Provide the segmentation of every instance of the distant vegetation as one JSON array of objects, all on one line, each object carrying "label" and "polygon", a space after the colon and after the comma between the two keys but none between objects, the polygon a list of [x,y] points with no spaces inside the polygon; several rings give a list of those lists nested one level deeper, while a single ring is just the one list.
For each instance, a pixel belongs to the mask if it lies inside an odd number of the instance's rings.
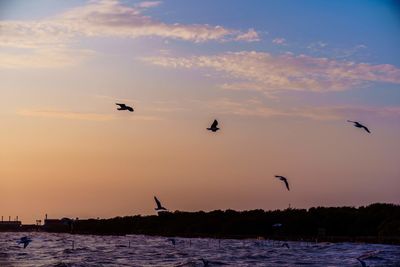
[{"label": "distant vegetation", "polygon": [[320,207],[307,209],[291,209],[270,211],[256,210],[238,212],[233,210],[204,212],[184,212],[176,211],[172,213],[164,213],[159,216],[142,216],[118,217],[110,219],[100,219],[78,220],[73,222],[73,233],[90,234],[138,234],[168,236],[198,237],[235,238],[252,238],[259,237],[280,239],[309,240],[342,241],[355,241],[400,243],[400,206],[391,204],[373,204],[368,206],[359,208],[349,207]]}]

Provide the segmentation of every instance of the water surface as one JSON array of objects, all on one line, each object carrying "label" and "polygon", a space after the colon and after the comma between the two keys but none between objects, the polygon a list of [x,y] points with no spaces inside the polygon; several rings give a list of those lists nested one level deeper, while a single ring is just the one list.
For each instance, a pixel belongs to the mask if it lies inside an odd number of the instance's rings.
[{"label": "water surface", "polygon": [[[209,262],[209,266],[330,266],[362,266],[355,258],[370,251],[380,251],[375,256],[365,260],[368,266],[400,266],[400,246],[375,244],[341,243],[322,243],[288,242],[289,248],[281,247],[284,242],[267,240],[226,240],[190,238],[175,238],[175,246],[168,238],[162,237],[136,236],[105,236],[33,233],[0,233],[0,267],[102,267],[137,266],[204,266],[202,258]],[[17,244],[18,239],[26,235],[32,238],[32,242],[25,250]]]}]

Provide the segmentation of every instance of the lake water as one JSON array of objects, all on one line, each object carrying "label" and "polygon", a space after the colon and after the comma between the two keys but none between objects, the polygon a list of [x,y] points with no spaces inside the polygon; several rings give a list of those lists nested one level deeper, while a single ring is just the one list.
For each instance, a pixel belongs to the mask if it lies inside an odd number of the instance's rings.
[{"label": "lake water", "polygon": [[[221,240],[214,239],[182,238],[175,238],[175,246],[169,238],[161,237],[137,236],[104,236],[34,233],[0,233],[0,267],[83,267],[150,266],[205,266],[201,258],[209,262],[207,266],[338,266],[362,266],[356,258],[370,251],[376,251],[376,255],[365,260],[367,266],[400,266],[400,246],[372,244],[337,243],[322,243],[288,242],[289,248],[281,246],[284,242],[265,240],[233,240],[229,239]],[[17,244],[18,239],[23,236],[28,236],[33,240],[26,249]]]}]

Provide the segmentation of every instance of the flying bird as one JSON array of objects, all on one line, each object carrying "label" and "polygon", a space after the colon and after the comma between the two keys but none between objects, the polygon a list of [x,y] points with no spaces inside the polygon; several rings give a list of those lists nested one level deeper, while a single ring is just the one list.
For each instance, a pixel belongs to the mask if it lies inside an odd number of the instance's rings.
[{"label": "flying bird", "polygon": [[289,186],[289,182],[288,184],[287,178],[283,177],[285,176],[276,175],[274,176],[284,182],[288,191],[290,191]]},{"label": "flying bird", "polygon": [[221,129],[217,127],[218,125],[218,121],[215,119],[210,128],[207,128],[207,130],[214,132],[218,131],[219,130]]},{"label": "flying bird", "polygon": [[367,127],[356,121],[352,121],[348,120],[346,121],[353,123],[355,127],[364,129],[366,132],[370,133],[369,129]]},{"label": "flying bird", "polygon": [[131,112],[132,112],[135,110],[131,107],[126,105],[126,104],[117,103],[115,104],[119,106],[120,107],[116,109],[118,110],[122,110],[120,111],[127,110]]},{"label": "flying bird", "polygon": [[161,202],[156,198],[158,197],[154,196],[154,199],[156,203],[157,207],[154,209],[157,211],[166,211],[167,209],[161,205]]},{"label": "flying bird", "polygon": [[24,249],[28,246],[31,241],[32,243],[32,241],[29,237],[25,236],[21,238],[20,239],[18,242],[18,244],[23,244]]}]

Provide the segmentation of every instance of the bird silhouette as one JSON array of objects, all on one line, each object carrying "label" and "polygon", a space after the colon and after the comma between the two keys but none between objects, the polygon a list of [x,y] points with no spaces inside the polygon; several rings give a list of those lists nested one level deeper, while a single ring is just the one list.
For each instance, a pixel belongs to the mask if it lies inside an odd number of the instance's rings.
[{"label": "bird silhouette", "polygon": [[29,237],[25,236],[23,238],[22,236],[18,242],[18,244],[23,244],[24,249],[28,246],[31,241],[32,243],[32,241]]},{"label": "bird silhouette", "polygon": [[278,175],[276,175],[274,176],[284,182],[288,191],[290,191],[289,186],[289,184],[286,177]]},{"label": "bird silhouette", "polygon": [[217,127],[218,125],[218,121],[215,119],[210,128],[207,128],[207,130],[214,132],[218,131],[219,130],[221,129]]},{"label": "bird silhouette", "polygon": [[355,127],[364,129],[366,132],[370,133],[369,129],[367,127],[356,121],[352,121],[348,120],[346,121],[353,123]]},{"label": "bird silhouette", "polygon": [[283,247],[285,247],[289,249],[290,247],[288,243],[284,243],[280,246]]},{"label": "bird silhouette", "polygon": [[167,209],[161,205],[161,202],[156,198],[158,197],[154,196],[154,199],[156,203],[157,207],[154,209],[157,211],[166,211]]},{"label": "bird silhouette", "polygon": [[117,106],[118,104],[119,108],[116,109],[118,110],[122,110],[120,111],[127,110],[131,112],[135,111],[134,110],[132,107],[128,106],[125,104],[120,103],[116,103]]}]

